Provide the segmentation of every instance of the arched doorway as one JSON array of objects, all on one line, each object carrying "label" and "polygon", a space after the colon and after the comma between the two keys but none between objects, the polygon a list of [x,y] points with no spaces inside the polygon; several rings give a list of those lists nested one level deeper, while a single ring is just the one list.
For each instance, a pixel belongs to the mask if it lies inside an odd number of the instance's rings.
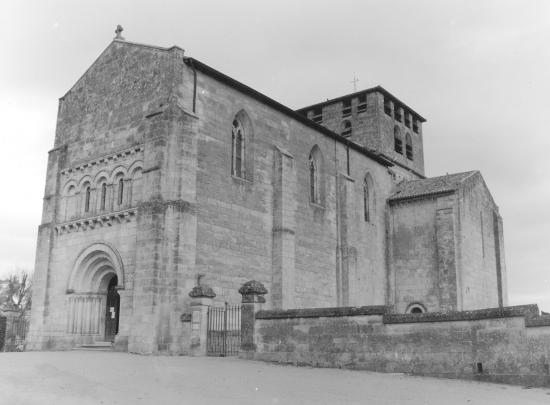
[{"label": "arched doorway", "polygon": [[68,316],[67,333],[80,336],[76,341],[91,343],[95,341],[113,341],[118,332],[120,315],[120,298],[118,290],[123,288],[123,270],[121,258],[112,246],[102,243],[98,243],[89,247],[80,253],[75,262],[68,284],[67,292],[68,296]]},{"label": "arched doorway", "polygon": [[116,275],[114,275],[109,282],[107,292],[106,304],[105,327],[105,341],[114,341],[115,335],[118,333],[119,321],[120,297],[116,289],[118,283],[118,279]]}]

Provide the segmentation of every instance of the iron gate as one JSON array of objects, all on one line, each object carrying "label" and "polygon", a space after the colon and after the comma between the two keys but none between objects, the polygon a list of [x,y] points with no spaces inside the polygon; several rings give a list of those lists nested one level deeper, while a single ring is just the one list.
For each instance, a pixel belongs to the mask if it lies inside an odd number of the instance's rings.
[{"label": "iron gate", "polygon": [[24,345],[29,326],[29,322],[26,318],[22,317],[18,317],[13,319],[10,326],[6,330],[4,345],[4,351],[8,352],[19,351],[24,351]]},{"label": "iron gate", "polygon": [[236,356],[239,352],[241,337],[241,305],[230,305],[226,302],[224,307],[209,307],[207,319],[207,355],[212,356]]}]

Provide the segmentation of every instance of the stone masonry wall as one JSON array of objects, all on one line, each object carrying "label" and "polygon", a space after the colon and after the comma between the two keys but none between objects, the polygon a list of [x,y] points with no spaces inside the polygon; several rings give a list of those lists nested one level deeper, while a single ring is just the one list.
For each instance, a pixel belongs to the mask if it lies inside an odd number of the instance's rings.
[{"label": "stone masonry wall", "polygon": [[357,110],[358,98],[356,97],[351,99],[352,109],[352,114],[346,117],[342,116],[343,102],[325,105],[323,108],[323,120],[322,125],[330,129],[336,133],[341,134],[343,129],[342,124],[346,119],[352,123],[352,134],[350,139],[372,150],[381,150],[381,144],[380,134],[377,120],[378,116],[378,93],[367,93],[367,107],[365,111],[360,112]]},{"label": "stone masonry wall", "polygon": [[[43,219],[39,230],[33,293],[33,305],[29,338],[29,349],[66,348],[77,342],[101,339],[101,336],[78,336],[67,334],[67,284],[78,253],[97,242],[109,244],[122,257],[127,289],[121,291],[121,312],[119,333],[126,341],[133,325],[133,303],[134,271],[136,267],[136,243],[141,215],[141,192],[160,182],[158,161],[163,152],[155,141],[161,131],[168,132],[164,126],[154,125],[148,117],[162,114],[184,91],[181,74],[183,51],[178,48],[162,49],[114,40],[60,101],[54,149],[50,152],[44,202]],[[107,181],[107,194],[105,208],[101,207],[101,181],[104,177]],[[123,204],[117,202],[119,189],[117,174],[124,180]],[[89,210],[85,209],[85,184],[91,187]],[[146,198],[169,198],[169,194],[146,194]],[[67,195],[70,190],[75,190],[76,194]]]},{"label": "stone masonry wall", "polygon": [[[215,289],[217,302],[238,302],[240,298],[236,291],[243,282],[252,279],[260,281],[277,293],[268,297],[267,306],[306,307],[336,305],[342,294],[353,304],[383,304],[385,300],[385,198],[392,190],[394,179],[385,167],[353,150],[349,150],[349,175],[346,147],[240,92],[198,71],[197,86],[198,151],[197,186],[197,253],[196,272],[205,274],[204,281]],[[248,139],[246,144],[247,174],[243,180],[231,175],[231,124],[237,113],[244,121]],[[322,183],[321,204],[310,203],[308,159],[314,145],[318,147],[322,156],[321,169]],[[363,185],[367,172],[372,176],[374,201],[370,223],[363,219]],[[339,182],[345,182],[347,199],[344,205],[336,197]],[[344,225],[339,218],[345,218],[346,246],[340,244]],[[346,261],[345,274],[340,272],[342,261]],[[286,295],[290,301],[283,304],[281,297]],[[189,69],[185,77],[193,76]]]},{"label": "stone masonry wall", "polygon": [[538,317],[538,308],[534,305],[463,312],[436,313],[416,315],[395,315],[385,314],[386,309],[379,307],[310,309],[283,311],[260,311],[256,313],[255,336],[256,351],[253,357],[258,360],[322,367],[338,367],[386,372],[398,372],[452,378],[459,378],[527,385],[550,386],[550,317]]},{"label": "stone masonry wall", "polygon": [[[506,288],[506,277],[504,259],[504,255],[500,254],[498,258],[499,268],[497,270],[497,256],[496,249],[501,249],[502,225],[499,220],[498,209],[490,196],[480,175],[476,174],[465,187],[460,197],[463,208],[460,212],[460,224],[461,236],[458,241],[460,253],[460,260],[462,271],[461,277],[462,305],[463,310],[502,305],[507,305]],[[502,302],[499,303],[499,283],[497,279],[500,270]],[[495,236],[495,222],[497,222],[497,233]]]},{"label": "stone masonry wall", "polygon": [[389,214],[390,228],[390,268],[388,284],[390,288],[390,296],[397,313],[404,313],[411,304],[419,304],[427,311],[434,311],[456,309],[456,269],[454,245],[454,198],[452,195],[404,202],[391,205]]}]

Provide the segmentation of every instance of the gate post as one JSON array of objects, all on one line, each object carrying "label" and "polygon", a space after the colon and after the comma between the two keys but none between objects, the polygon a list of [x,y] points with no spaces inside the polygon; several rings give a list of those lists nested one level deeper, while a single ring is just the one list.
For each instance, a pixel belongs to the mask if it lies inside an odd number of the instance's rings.
[{"label": "gate post", "polygon": [[205,356],[207,353],[207,331],[208,309],[212,305],[213,299],[216,295],[210,286],[200,284],[200,276],[197,285],[190,291],[189,295],[192,299],[190,304],[192,316],[191,323],[191,335],[190,352],[191,356]]},{"label": "gate post", "polygon": [[8,304],[7,306],[3,308],[2,312],[6,320],[5,326],[4,345],[4,351],[19,351],[23,349],[17,347],[18,341],[17,336],[14,325],[16,321],[20,314],[18,309],[13,305]]},{"label": "gate post", "polygon": [[252,359],[257,346],[254,342],[255,312],[261,309],[261,304],[265,303],[265,298],[263,295],[267,294],[267,290],[263,284],[254,280],[252,280],[245,283],[240,287],[239,292],[242,296],[241,315],[241,346],[240,357],[248,359]]}]

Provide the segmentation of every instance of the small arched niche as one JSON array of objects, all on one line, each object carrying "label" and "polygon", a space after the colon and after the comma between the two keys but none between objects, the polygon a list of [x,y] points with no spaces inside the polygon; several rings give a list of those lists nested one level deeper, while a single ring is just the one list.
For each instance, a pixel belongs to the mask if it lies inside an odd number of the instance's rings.
[{"label": "small arched niche", "polygon": [[422,314],[427,312],[425,307],[423,304],[417,302],[409,304],[405,313],[410,314]]}]

